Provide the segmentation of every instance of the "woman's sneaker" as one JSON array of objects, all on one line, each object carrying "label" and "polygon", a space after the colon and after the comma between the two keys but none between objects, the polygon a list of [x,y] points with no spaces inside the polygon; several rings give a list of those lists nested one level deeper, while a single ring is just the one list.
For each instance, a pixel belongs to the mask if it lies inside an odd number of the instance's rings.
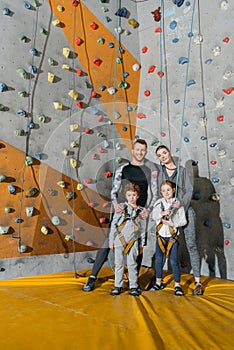
[{"label": "woman's sneaker", "polygon": [[161,290],[165,287],[164,286],[161,282],[161,284],[155,283],[155,285],[148,290],[153,291]]},{"label": "woman's sneaker", "polygon": [[195,285],[195,288],[193,292],[193,295],[197,295],[196,296],[204,294],[203,293],[202,284],[199,282],[198,281]]},{"label": "woman's sneaker", "polygon": [[82,289],[83,291],[88,292],[92,291],[95,287],[95,283],[96,279],[91,277],[89,277],[86,283]]}]

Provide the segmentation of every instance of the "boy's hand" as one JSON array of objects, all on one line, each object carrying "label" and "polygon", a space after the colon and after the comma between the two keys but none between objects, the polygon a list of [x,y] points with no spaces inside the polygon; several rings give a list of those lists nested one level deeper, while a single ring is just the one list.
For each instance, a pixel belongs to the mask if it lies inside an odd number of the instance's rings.
[{"label": "boy's hand", "polygon": [[125,203],[118,203],[114,204],[114,209],[116,213],[119,213],[123,212],[124,204]]}]

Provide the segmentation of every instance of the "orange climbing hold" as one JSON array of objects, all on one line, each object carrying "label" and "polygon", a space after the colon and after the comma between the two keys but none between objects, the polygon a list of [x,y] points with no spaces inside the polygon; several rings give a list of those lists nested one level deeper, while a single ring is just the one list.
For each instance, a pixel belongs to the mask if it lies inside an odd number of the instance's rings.
[{"label": "orange climbing hold", "polygon": [[223,89],[221,90],[228,95],[229,95],[234,91],[234,87],[229,87],[231,88]]}]

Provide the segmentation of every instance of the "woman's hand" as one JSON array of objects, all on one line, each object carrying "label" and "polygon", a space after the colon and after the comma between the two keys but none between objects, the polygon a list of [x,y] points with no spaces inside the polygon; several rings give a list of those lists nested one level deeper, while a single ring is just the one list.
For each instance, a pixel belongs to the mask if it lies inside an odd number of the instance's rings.
[{"label": "woman's hand", "polygon": [[111,243],[110,242],[109,247],[111,250],[114,250],[114,245],[115,244]]}]

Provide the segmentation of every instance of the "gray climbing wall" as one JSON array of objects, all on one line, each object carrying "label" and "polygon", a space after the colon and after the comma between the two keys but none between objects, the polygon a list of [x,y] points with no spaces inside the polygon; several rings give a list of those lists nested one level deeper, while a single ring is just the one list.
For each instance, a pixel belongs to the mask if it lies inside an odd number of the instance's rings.
[{"label": "gray climbing wall", "polygon": [[[0,136],[2,149],[7,150],[8,145],[35,158],[41,163],[56,170],[62,176],[53,182],[61,180],[63,174],[96,193],[95,202],[103,201],[102,196],[109,196],[110,181],[105,181],[105,174],[119,164],[114,159],[129,158],[129,140],[137,136],[147,139],[149,147],[149,158],[155,161],[155,147],[160,141],[170,147],[175,157],[180,159],[181,163],[188,166],[194,179],[194,191],[193,204],[197,213],[197,233],[199,250],[202,261],[202,274],[225,278],[234,279],[233,260],[233,194],[234,190],[233,121],[231,110],[233,103],[233,45],[232,24],[234,9],[231,1],[210,0],[202,1],[182,1],[179,7],[172,1],[90,1],[33,1],[25,2],[17,0],[9,4],[6,0],[1,2],[1,29],[2,33],[1,48]],[[4,264],[9,268],[1,275],[3,279],[12,276],[65,270],[74,267],[55,253],[52,259],[48,253],[43,260],[34,256],[35,269],[30,271],[28,258],[21,255],[20,259],[25,263],[19,267],[19,259],[6,259]],[[191,272],[185,246],[181,245],[181,266],[183,272]],[[6,222],[4,209],[8,206],[6,195],[1,202],[1,227]],[[46,188],[46,173],[39,171],[39,186]],[[65,215],[66,200],[55,214]],[[128,85],[125,91],[119,83],[121,74]],[[24,164],[17,164],[17,156],[9,161],[20,169]],[[120,56],[117,47],[123,47],[122,62],[115,59]],[[7,167],[1,162],[1,173],[7,175]],[[101,98],[91,98],[91,93],[95,89]],[[70,39],[80,37],[83,41],[71,44]],[[89,224],[84,222],[84,236],[89,230]],[[90,27],[91,21],[99,27],[95,30]],[[20,180],[21,174],[18,169],[14,176]],[[119,111],[128,110],[126,119]],[[118,75],[116,66],[121,67],[122,73]],[[62,226],[61,231],[65,236],[68,232]],[[77,15],[82,3],[81,18]],[[113,128],[113,119],[120,127]],[[86,42],[92,42],[91,48],[86,46]],[[20,197],[15,197],[15,201],[20,201]],[[102,63],[98,68],[100,56]],[[114,15],[121,9],[119,16]],[[79,97],[73,96],[78,91]]]}]

